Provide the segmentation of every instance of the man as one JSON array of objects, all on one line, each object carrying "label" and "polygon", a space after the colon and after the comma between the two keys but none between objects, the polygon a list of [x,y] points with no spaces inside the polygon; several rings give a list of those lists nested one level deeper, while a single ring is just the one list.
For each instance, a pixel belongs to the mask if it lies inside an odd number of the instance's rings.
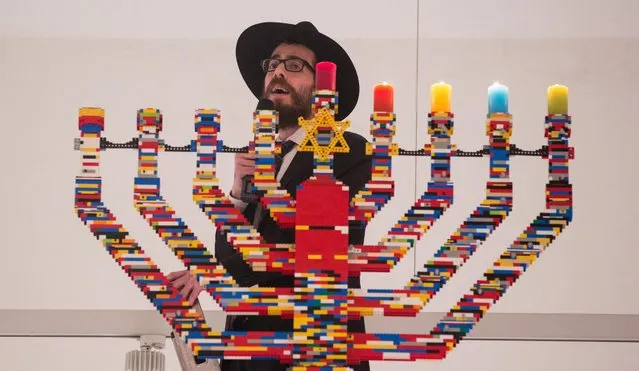
[{"label": "man", "polygon": [[[298,117],[311,118],[311,102],[315,78],[314,66],[320,61],[331,61],[337,65],[336,87],[339,95],[337,120],[342,120],[350,114],[356,105],[359,94],[359,83],[357,73],[351,60],[342,47],[329,37],[322,34],[309,22],[302,22],[295,25],[269,22],[251,26],[240,35],[236,48],[237,62],[244,80],[256,98],[270,98],[279,114],[279,133],[278,138],[289,151],[284,157],[276,179],[295,198],[297,186],[313,174],[313,154],[309,152],[298,152],[297,147],[305,137],[305,130],[298,125]],[[258,203],[245,203],[239,199],[242,187],[242,179],[254,172],[255,156],[247,154],[237,154],[235,158],[234,182],[229,196],[249,221],[253,221],[264,239],[270,243],[294,243],[294,229],[281,229]],[[240,285],[247,287],[258,285],[264,287],[294,287],[293,276],[285,276],[277,272],[254,272],[241,256],[227,241],[225,235],[218,231],[216,235],[215,257]],[[344,136],[351,153],[337,153],[334,157],[334,176],[349,186],[350,196],[354,196],[371,178],[371,158],[365,155],[366,140],[361,136],[347,131]],[[245,331],[293,331],[293,321],[271,316],[227,316],[226,330]],[[288,366],[280,364],[278,360],[247,361],[243,360],[222,360],[220,366],[223,371],[286,370]],[[169,278],[191,303],[195,303],[202,289],[188,271],[170,273]],[[357,224],[352,224],[349,233],[351,244],[363,244],[365,231]],[[364,332],[364,320],[348,322],[348,332]],[[360,288],[359,276],[349,279],[349,288]],[[369,363],[361,363],[354,370],[369,370]]]}]

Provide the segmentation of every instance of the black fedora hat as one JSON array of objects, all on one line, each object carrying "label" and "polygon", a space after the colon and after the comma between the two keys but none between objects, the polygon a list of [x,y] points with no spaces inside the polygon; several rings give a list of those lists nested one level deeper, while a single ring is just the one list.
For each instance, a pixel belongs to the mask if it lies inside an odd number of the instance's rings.
[{"label": "black fedora hat", "polygon": [[272,52],[282,42],[292,42],[301,44],[312,50],[315,54],[317,62],[328,61],[335,63],[337,67],[336,76],[336,88],[338,92],[338,112],[335,119],[341,120],[348,116],[356,106],[359,96],[359,81],[356,69],[352,61],[346,52],[336,41],[321,33],[317,29],[311,22],[305,21],[295,24],[272,22],[266,22],[253,25],[248,28],[239,36],[236,46],[236,58],[240,72],[245,82],[253,94],[259,99],[263,92],[264,74],[260,62],[264,59],[270,57]]}]

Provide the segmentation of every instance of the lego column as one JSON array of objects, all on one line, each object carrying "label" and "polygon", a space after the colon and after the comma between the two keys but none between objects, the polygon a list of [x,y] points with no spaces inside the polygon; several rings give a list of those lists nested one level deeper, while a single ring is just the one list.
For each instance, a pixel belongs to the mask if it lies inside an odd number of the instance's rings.
[{"label": "lego column", "polygon": [[333,160],[335,152],[347,152],[348,150],[341,133],[335,132],[343,126],[335,122],[335,117],[338,111],[338,105],[339,95],[338,91],[327,89],[313,91],[312,105],[313,121],[312,127],[306,126],[312,133],[312,137],[309,137],[307,131],[307,138],[311,142],[305,144],[314,146],[314,177],[325,177],[332,178],[333,174]]},{"label": "lego column", "polygon": [[370,117],[370,132],[372,135],[372,143],[367,143],[366,154],[372,156],[372,166],[371,179],[355,196],[352,201],[353,205],[350,220],[360,222],[364,225],[371,221],[376,214],[394,195],[394,182],[392,178],[392,161],[391,157],[398,154],[398,147],[397,143],[393,143],[393,138],[396,132],[396,115],[392,112],[373,112]]},{"label": "lego column", "polygon": [[548,210],[553,210],[556,215],[569,221],[572,220],[572,185],[569,179],[569,160],[573,158],[573,149],[567,144],[571,134],[571,117],[566,114],[548,114],[545,120],[545,136],[548,140],[548,170],[549,178],[546,187],[546,206]]},{"label": "lego column", "polygon": [[348,189],[338,182],[321,179],[305,181],[297,192],[297,203],[295,265],[295,294],[298,299],[295,307],[294,322],[294,370],[319,369],[335,369],[332,367],[346,367],[348,335],[347,329],[348,311],[348,211],[349,194]]},{"label": "lego column", "polygon": [[260,202],[262,207],[268,210],[271,216],[278,224],[281,228],[293,228],[295,217],[295,208],[293,199],[286,189],[281,188],[275,173],[275,155],[281,154],[281,143],[276,142],[279,122],[279,115],[277,111],[270,109],[257,109],[253,115],[253,125],[254,141],[249,148],[256,156],[256,166],[254,174],[254,186],[259,194],[256,198]]}]

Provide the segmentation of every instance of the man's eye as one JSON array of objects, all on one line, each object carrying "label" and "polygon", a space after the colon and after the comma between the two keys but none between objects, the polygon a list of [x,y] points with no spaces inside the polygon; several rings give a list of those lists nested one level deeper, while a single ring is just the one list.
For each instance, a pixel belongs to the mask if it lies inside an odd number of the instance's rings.
[{"label": "man's eye", "polygon": [[289,66],[296,69],[300,69],[303,65],[303,63],[299,60],[290,60],[289,62]]},{"label": "man's eye", "polygon": [[279,61],[277,60],[271,60],[268,65],[269,67],[269,69],[273,69],[277,67],[279,63]]}]

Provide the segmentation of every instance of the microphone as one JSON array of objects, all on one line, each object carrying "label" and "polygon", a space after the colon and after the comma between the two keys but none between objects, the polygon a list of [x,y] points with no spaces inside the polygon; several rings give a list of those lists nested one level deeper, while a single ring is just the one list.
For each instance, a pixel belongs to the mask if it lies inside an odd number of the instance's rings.
[{"label": "microphone", "polygon": [[267,98],[261,98],[258,102],[256,109],[256,111],[263,110],[274,110],[274,105],[273,101]]},{"label": "microphone", "polygon": [[[242,182],[240,199],[248,203],[252,202],[256,202],[259,198],[257,191],[253,189],[253,175],[246,175],[242,178]],[[258,102],[257,106],[255,111],[268,110],[274,110],[275,108],[273,101],[267,98],[261,98]]]}]

